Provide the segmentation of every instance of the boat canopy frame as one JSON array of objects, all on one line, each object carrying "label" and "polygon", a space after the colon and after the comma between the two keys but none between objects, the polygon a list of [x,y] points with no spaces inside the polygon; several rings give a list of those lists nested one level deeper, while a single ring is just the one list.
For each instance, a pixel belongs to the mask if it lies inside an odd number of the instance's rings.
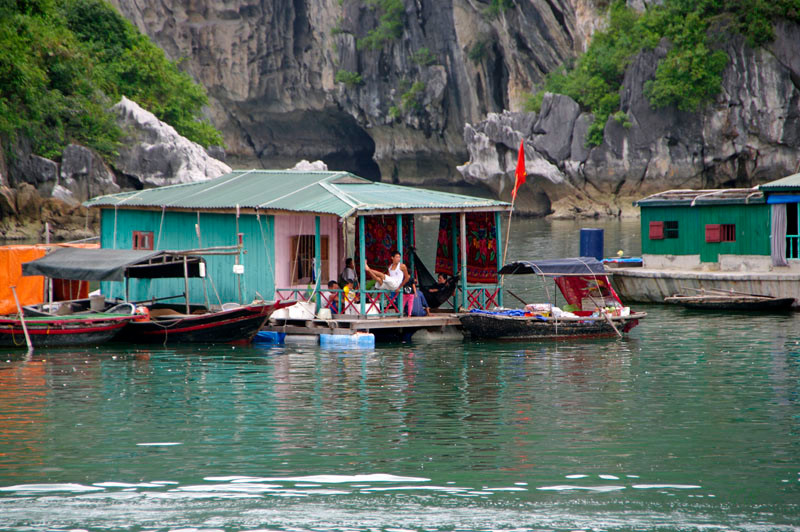
[{"label": "boat canopy frame", "polygon": [[203,277],[201,265],[205,263],[202,257],[181,252],[139,250],[93,249],[71,248],[58,248],[41,258],[22,264],[22,275],[27,276],[35,276],[39,275],[51,278],[87,281],[114,281],[121,282],[128,278],[143,278],[147,279],[166,278]]}]

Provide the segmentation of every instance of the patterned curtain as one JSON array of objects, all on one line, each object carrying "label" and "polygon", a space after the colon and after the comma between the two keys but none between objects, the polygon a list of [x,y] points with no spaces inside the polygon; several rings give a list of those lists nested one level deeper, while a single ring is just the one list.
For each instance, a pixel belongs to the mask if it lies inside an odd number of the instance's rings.
[{"label": "patterned curtain", "polygon": [[[376,216],[365,216],[365,251],[367,264],[372,268],[385,269],[391,264],[391,251],[397,248],[397,228],[396,215],[378,215]],[[413,215],[403,215],[403,261],[410,269],[410,260],[412,249],[415,245],[415,237],[413,227]],[[359,246],[356,244],[355,255],[356,270],[360,267],[360,261]],[[356,242],[359,242],[359,225],[356,223]]]},{"label": "patterned curtain", "polygon": [[[466,213],[467,269],[467,282],[491,284],[497,282],[497,245],[495,221],[494,213]],[[436,259],[435,272],[454,276],[453,259],[453,246],[451,228],[455,227],[457,260],[460,261],[460,226],[458,214],[441,214]],[[457,266],[455,272],[459,271]]]},{"label": "patterned curtain", "polygon": [[786,257],[786,233],[787,227],[786,208],[786,204],[781,203],[771,205],[771,252],[772,264],[775,266],[789,266]]}]

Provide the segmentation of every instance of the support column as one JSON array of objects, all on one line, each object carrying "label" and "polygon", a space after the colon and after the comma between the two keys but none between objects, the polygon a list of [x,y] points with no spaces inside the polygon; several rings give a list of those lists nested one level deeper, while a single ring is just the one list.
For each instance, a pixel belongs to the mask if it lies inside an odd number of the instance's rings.
[{"label": "support column", "polygon": [[358,216],[359,240],[359,257],[360,261],[359,268],[359,289],[360,309],[360,313],[362,316],[366,314],[366,300],[365,285],[366,281],[365,264],[365,238],[364,229],[365,225],[363,216]]},{"label": "support column", "polygon": [[467,307],[467,257],[466,234],[466,215],[463,211],[460,215],[460,240],[461,270],[462,276],[461,280],[462,292],[462,306],[466,311]]},{"label": "support column", "polygon": [[319,312],[321,305],[321,296],[320,292],[322,271],[321,273],[321,240],[320,217],[316,215],[315,220],[315,253],[314,260],[316,275],[316,284],[315,288],[316,298],[316,312]]},{"label": "support column", "polygon": [[[500,210],[494,213],[495,220],[496,242],[496,258],[498,274],[498,284],[500,283],[499,272],[503,265],[502,262],[503,258],[502,258],[500,250],[503,249],[501,227],[501,215]],[[497,303],[499,307],[503,307],[503,287],[501,283],[498,289]]]},{"label": "support column", "polygon": [[[455,214],[447,214],[450,216],[451,220],[450,228],[451,232],[453,276],[458,275],[459,271],[458,239],[457,218]],[[458,290],[456,289],[453,296],[453,311],[457,310],[458,306]]]},{"label": "support column", "polygon": [[403,258],[403,235],[402,218],[402,214],[396,214],[397,234],[397,249],[401,256],[401,262]]},{"label": "support column", "polygon": [[409,244],[411,252],[409,256],[410,266],[410,274],[413,280],[415,277],[415,221],[414,216],[412,213],[410,216],[410,237],[411,241]]}]

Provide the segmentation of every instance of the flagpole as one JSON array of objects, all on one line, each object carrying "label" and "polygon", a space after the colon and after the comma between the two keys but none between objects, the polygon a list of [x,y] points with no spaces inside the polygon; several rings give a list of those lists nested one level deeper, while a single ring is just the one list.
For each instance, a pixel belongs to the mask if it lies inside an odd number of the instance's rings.
[{"label": "flagpole", "polygon": [[[524,155],[524,139],[521,139],[518,155],[517,166],[515,173],[515,180],[514,187],[512,191],[512,199],[507,228],[502,261],[503,267],[506,263],[507,252],[510,239],[511,218],[512,219],[517,192],[520,185],[524,182],[526,177]],[[504,285],[504,279],[505,275],[504,274],[500,276],[500,290],[502,290]]]}]

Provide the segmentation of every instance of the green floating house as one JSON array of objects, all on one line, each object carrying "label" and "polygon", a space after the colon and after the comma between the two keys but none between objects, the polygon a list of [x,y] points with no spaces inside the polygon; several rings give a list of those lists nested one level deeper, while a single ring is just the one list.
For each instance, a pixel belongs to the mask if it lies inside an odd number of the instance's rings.
[{"label": "green floating house", "polygon": [[722,289],[800,299],[800,224],[800,173],[749,189],[697,190],[672,190],[652,195],[635,202],[640,207],[643,268],[627,268],[615,270],[614,283],[620,295],[631,301],[662,301],[664,297],[685,291],[707,288]]},{"label": "green floating house", "polygon": [[[350,249],[354,250],[361,281],[360,313],[367,314],[369,305],[386,310],[379,300],[384,295],[365,292],[364,256],[373,267],[385,265],[387,249],[399,249],[410,267],[414,269],[414,215],[437,215],[441,218],[439,239],[450,256],[437,258],[436,270],[462,275],[455,304],[466,307],[501,305],[502,295],[495,275],[499,267],[499,252],[491,255],[488,278],[485,271],[473,274],[472,239],[492,237],[491,249],[501,249],[501,214],[511,209],[507,202],[374,182],[346,172],[249,170],[232,172],[213,180],[100,196],[87,201],[84,205],[101,210],[101,248],[117,249],[189,250],[234,247],[239,251],[233,254],[206,254],[207,280],[191,279],[189,289],[191,302],[246,302],[255,299],[304,299],[324,291],[329,279],[337,279]],[[184,280],[131,280],[127,288],[119,283],[106,283],[100,288],[109,297],[126,297],[134,302],[166,297],[184,297]],[[489,256],[482,256],[484,270]],[[473,283],[475,276],[482,284]]]}]

